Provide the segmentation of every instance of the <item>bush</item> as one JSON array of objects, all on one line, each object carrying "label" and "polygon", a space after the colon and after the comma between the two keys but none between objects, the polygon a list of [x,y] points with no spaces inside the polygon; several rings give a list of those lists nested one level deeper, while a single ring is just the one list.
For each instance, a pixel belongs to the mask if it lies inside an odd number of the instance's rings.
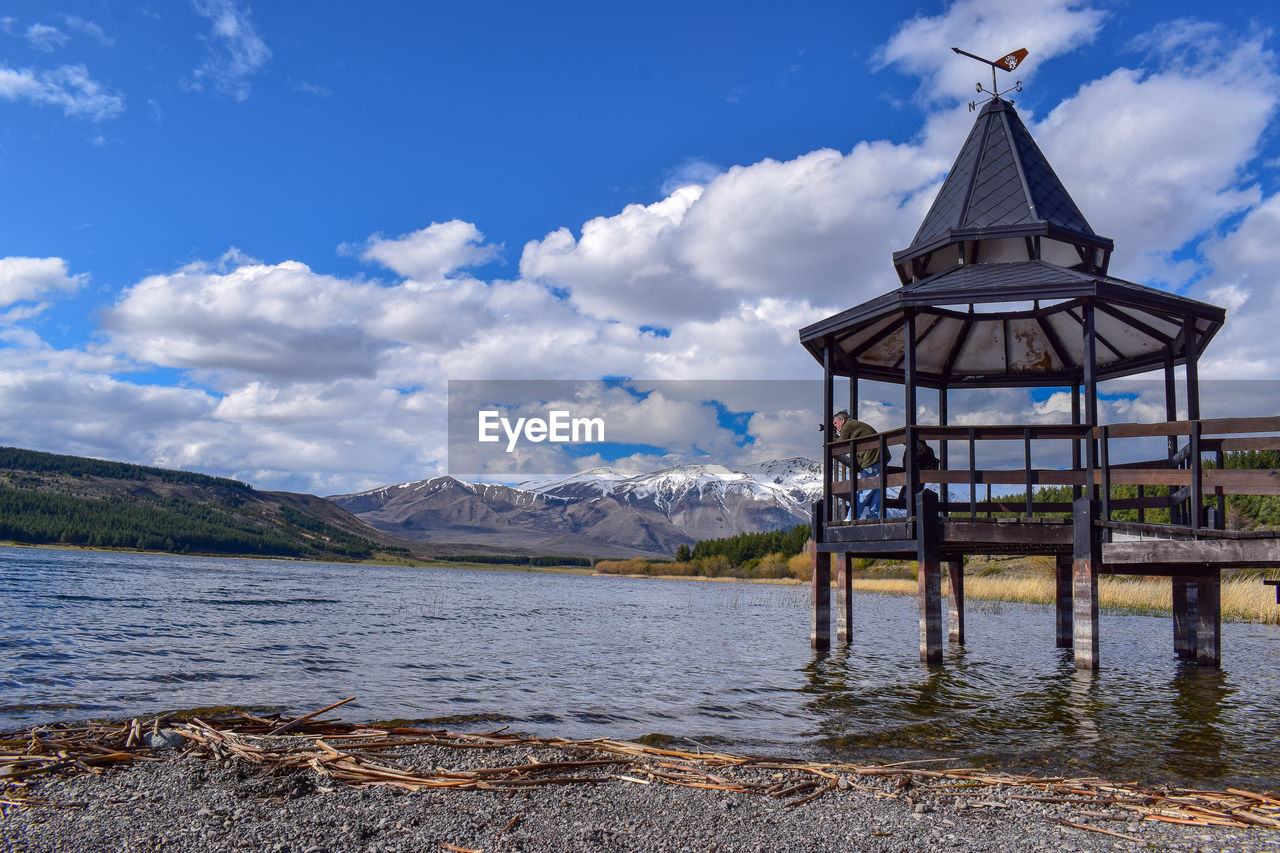
[{"label": "bush", "polygon": [[791,573],[786,560],[781,552],[774,552],[761,559],[751,572],[751,577],[765,579],[780,579],[790,577]]},{"label": "bush", "polygon": [[787,562],[787,568],[793,576],[802,581],[808,581],[811,579],[812,571],[811,555],[804,553],[800,553],[790,558]]},{"label": "bush", "polygon": [[728,558],[721,554],[713,554],[713,555],[702,557],[695,561],[702,574],[708,577],[719,577],[731,575],[730,574],[733,567]]},{"label": "bush", "polygon": [[642,558],[635,558],[628,560],[599,560],[595,566],[596,571],[605,574],[652,574],[652,564]]}]

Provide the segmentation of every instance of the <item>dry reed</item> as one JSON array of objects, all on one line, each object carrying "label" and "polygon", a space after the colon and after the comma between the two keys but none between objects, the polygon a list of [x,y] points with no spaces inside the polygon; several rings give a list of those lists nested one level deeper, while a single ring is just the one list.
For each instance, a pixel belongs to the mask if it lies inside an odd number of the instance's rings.
[{"label": "dry reed", "polygon": [[[1106,608],[1143,612],[1172,612],[1171,584],[1168,578],[1137,578],[1104,576],[1099,579],[1099,606]],[[1262,584],[1258,578],[1224,579],[1221,589],[1221,614],[1227,620],[1280,625],[1280,607],[1275,600],[1274,588]],[[1050,604],[1055,601],[1055,580],[1050,576],[975,576],[966,574],[964,586],[965,598],[973,599]],[[919,589],[916,581],[906,579],[854,578],[853,585],[855,590],[903,595],[916,595]],[[944,572],[943,589],[947,586]]]},{"label": "dry reed", "polygon": [[[1157,788],[1085,778],[1017,776],[974,768],[941,768],[942,759],[877,766],[779,759],[706,751],[691,752],[608,739],[581,741],[528,737],[502,732],[471,734],[388,725],[357,725],[313,718],[352,699],[294,719],[268,718],[245,712],[182,721],[167,717],[102,724],[41,726],[25,731],[0,734],[0,809],[47,807],[31,787],[40,775],[102,772],[106,767],[161,758],[145,745],[147,732],[170,732],[180,736],[186,752],[217,760],[245,762],[262,773],[303,772],[357,788],[387,786],[409,791],[443,790],[515,791],[533,786],[610,784],[673,785],[785,799],[785,806],[797,806],[824,795],[900,797],[902,791],[963,800],[970,807],[1008,807],[992,796],[1074,806],[1078,816],[1252,829],[1280,830],[1280,797],[1230,788],[1224,791]],[[544,762],[529,754],[522,764],[470,769],[410,766],[397,751],[419,743],[466,750],[551,748],[572,756]],[[1111,834],[1106,828],[1071,822],[1071,826]],[[1113,809],[1106,814],[1080,809],[1085,806]]]}]

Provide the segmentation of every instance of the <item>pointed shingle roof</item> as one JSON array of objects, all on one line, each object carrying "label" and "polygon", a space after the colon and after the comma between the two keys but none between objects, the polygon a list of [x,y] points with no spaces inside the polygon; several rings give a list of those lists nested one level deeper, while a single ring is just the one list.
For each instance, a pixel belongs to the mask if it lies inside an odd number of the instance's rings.
[{"label": "pointed shingle roof", "polygon": [[896,264],[933,252],[950,243],[995,237],[1047,235],[1069,242],[1111,249],[1111,240],[1096,235],[1009,102],[994,98],[983,108],[944,183],[909,248],[893,255]]}]

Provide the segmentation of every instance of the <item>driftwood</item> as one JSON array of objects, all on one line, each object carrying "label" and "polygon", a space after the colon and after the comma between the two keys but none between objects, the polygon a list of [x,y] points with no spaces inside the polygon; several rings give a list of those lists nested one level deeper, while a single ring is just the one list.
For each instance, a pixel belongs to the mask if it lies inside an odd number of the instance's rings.
[{"label": "driftwood", "polygon": [[[1036,777],[987,772],[979,768],[928,768],[947,759],[873,766],[825,762],[789,761],[711,751],[690,752],[609,739],[577,740],[526,737],[501,730],[478,734],[390,725],[359,725],[315,718],[345,701],[297,718],[262,717],[244,711],[207,718],[166,716],[118,723],[40,726],[25,731],[0,734],[0,810],[51,806],[28,792],[31,778],[56,773],[100,773],[113,766],[161,759],[147,743],[163,731],[180,735],[184,750],[213,759],[241,761],[262,767],[264,772],[310,772],[353,787],[390,786],[405,790],[501,790],[554,785],[595,785],[619,781],[635,784],[666,784],[785,799],[784,806],[798,806],[832,792],[864,792],[885,798],[946,797],[971,808],[1007,808],[1015,800],[1076,806],[1081,818],[1280,830],[1280,796],[1231,788],[1220,790],[1172,789],[1110,782],[1096,778]],[[505,765],[468,770],[405,767],[398,762],[395,750],[423,744],[459,749],[547,748],[582,756],[578,759]],[[1133,836],[1079,822],[1046,818],[1062,825],[1128,839]],[[760,771],[773,771],[769,782],[759,782]]]}]

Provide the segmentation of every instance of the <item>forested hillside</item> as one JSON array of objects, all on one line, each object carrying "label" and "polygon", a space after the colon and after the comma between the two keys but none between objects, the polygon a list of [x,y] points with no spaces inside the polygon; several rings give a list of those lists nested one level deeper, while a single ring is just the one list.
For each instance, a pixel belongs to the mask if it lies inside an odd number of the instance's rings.
[{"label": "forested hillside", "polygon": [[337,507],[317,497],[285,492],[262,492],[238,481],[193,473],[10,448],[0,446],[0,541],[34,544],[60,544],[202,554],[264,556],[324,559],[366,559],[381,553],[408,555],[407,549]]}]

